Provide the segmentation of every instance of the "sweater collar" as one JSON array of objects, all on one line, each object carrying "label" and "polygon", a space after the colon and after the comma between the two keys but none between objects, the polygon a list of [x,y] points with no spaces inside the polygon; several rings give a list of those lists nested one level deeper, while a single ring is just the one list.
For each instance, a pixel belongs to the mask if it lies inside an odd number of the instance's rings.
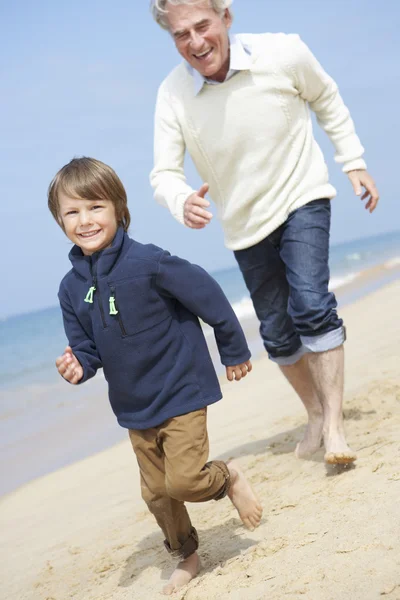
[{"label": "sweater collar", "polygon": [[122,227],[119,227],[112,243],[110,247],[95,253],[90,256],[85,256],[77,245],[74,245],[69,254],[69,258],[75,270],[83,277],[87,280],[93,279],[94,272],[97,278],[106,277],[111,271],[115,265],[123,249],[129,239],[127,234]]},{"label": "sweater collar", "polygon": [[[231,35],[229,38],[230,42],[230,68],[225,80],[226,81],[236,74],[237,72],[250,69],[252,62],[252,48],[247,44],[243,43],[239,36],[235,35]],[[204,77],[195,69],[187,63],[186,65],[189,72],[193,76],[194,92],[196,96],[199,94],[205,84],[216,85],[220,85],[225,82],[218,82]]]}]

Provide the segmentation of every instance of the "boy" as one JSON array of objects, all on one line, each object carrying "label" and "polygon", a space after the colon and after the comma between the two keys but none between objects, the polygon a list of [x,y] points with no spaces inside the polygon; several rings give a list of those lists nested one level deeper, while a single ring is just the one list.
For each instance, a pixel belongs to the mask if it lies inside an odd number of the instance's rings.
[{"label": "boy", "polygon": [[128,429],[140,470],[142,496],[163,532],[167,550],[181,559],[164,590],[168,596],[190,581],[199,571],[198,538],[184,505],[185,501],[200,502],[229,496],[245,525],[252,529],[260,524],[262,508],[248,482],[236,464],[219,461],[208,462],[208,440],[206,424],[207,406],[222,398],[220,389],[198,318],[213,326],[219,352],[229,380],[239,380],[251,370],[250,355],[241,327],[228,301],[217,283],[202,269],[170,254],[153,245],[142,245],[127,236],[130,219],[125,189],[115,172],[102,162],[89,158],[74,159],[57,173],[49,187],[48,202],[52,214],[74,245],[69,255],[73,267],[60,283],[59,298],[69,345],[56,361],[59,373],[72,384],[80,384],[92,377],[101,366],[109,387],[110,403],[120,425]]}]

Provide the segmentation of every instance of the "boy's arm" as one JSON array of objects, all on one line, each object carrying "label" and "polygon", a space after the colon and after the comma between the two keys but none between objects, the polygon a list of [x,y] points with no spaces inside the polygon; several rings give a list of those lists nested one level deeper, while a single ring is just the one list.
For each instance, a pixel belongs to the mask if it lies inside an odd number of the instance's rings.
[{"label": "boy's arm", "polygon": [[79,362],[83,370],[83,377],[77,383],[81,384],[94,376],[98,369],[102,367],[101,361],[94,343],[87,335],[84,329],[78,319],[71,305],[65,292],[60,289],[59,295],[59,299],[63,317],[65,332],[73,354]]},{"label": "boy's arm", "polygon": [[238,365],[249,360],[251,355],[241,326],[229,302],[218,283],[202,268],[178,257],[171,255],[164,251],[159,262],[159,269],[156,280],[157,285],[161,292],[175,298],[183,305],[213,328],[222,364],[226,366]]}]

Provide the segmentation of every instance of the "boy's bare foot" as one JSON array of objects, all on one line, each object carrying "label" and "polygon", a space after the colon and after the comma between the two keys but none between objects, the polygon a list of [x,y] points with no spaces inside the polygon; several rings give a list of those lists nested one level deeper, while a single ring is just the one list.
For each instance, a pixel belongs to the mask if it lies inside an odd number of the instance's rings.
[{"label": "boy's bare foot", "polygon": [[177,567],[172,574],[168,582],[163,589],[163,594],[170,595],[177,591],[189,583],[200,571],[200,559],[196,551],[186,559],[179,562]]},{"label": "boy's bare foot", "polygon": [[309,419],[303,440],[298,443],[295,450],[295,456],[301,459],[310,457],[321,447],[323,427],[323,414],[321,410],[320,414],[313,416],[309,415]]},{"label": "boy's bare foot", "polygon": [[324,440],[326,452],[324,458],[325,462],[329,464],[346,464],[354,462],[357,458],[356,454],[347,444],[343,432],[339,430],[333,433],[324,433]]},{"label": "boy's bare foot", "polygon": [[234,460],[227,464],[231,478],[231,486],[227,495],[237,510],[242,521],[248,529],[253,530],[260,524],[263,510],[261,505],[245,476],[238,465]]}]

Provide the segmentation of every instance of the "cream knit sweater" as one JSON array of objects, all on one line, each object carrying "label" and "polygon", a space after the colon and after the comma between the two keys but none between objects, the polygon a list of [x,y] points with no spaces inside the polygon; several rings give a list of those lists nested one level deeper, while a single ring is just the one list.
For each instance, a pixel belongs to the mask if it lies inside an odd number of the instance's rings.
[{"label": "cream knit sweater", "polygon": [[247,71],[241,71],[221,85],[205,85],[199,94],[195,97],[193,79],[184,63],[174,69],[160,86],[155,115],[155,163],[150,178],[156,200],[169,208],[174,217],[183,224],[183,203],[195,190],[187,184],[184,172],[184,156],[187,149],[203,181],[210,184],[210,196],[218,208],[218,214],[223,226],[226,246],[233,250],[247,248],[261,241],[284,222],[292,211],[317,198],[333,198],[336,192],[328,180],[327,168],[321,151],[314,138],[309,108],[315,112],[318,122],[330,138],[336,150],[335,160],[343,165],[343,171],[367,168],[362,158],[364,150],[357,136],[348,110],[341,99],[335,82],[327,75],[309,49],[297,35],[274,34],[238,35],[242,42],[251,47],[252,67]]}]

